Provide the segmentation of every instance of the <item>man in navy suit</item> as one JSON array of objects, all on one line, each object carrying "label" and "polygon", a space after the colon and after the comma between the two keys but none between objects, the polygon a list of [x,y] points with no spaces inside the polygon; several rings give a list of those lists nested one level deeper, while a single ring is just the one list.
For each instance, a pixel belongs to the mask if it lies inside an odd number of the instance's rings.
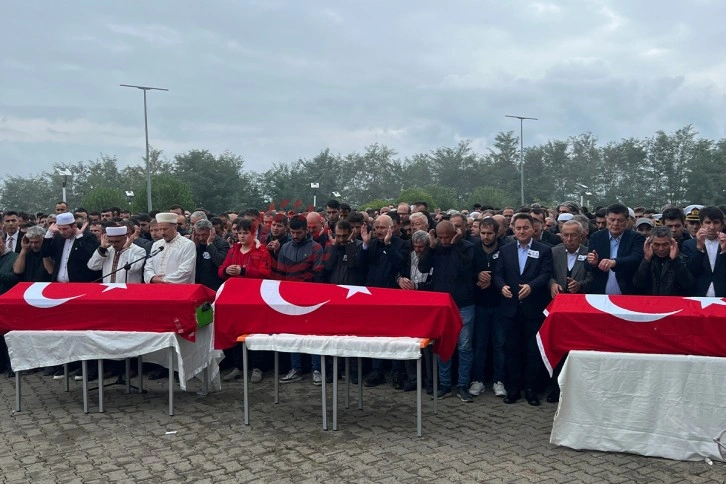
[{"label": "man in navy suit", "polygon": [[503,297],[500,308],[506,330],[505,352],[506,356],[507,378],[505,385],[508,393],[503,402],[507,404],[515,403],[520,397],[523,360],[524,364],[525,397],[530,405],[536,406],[541,403],[533,387],[543,366],[536,342],[536,335],[544,319],[543,312],[550,300],[549,282],[553,272],[553,262],[551,249],[546,245],[533,239],[534,230],[532,216],[527,213],[518,213],[512,218],[514,234],[517,243],[504,244],[500,250],[499,262],[494,269],[493,279],[495,287],[500,291]]},{"label": "man in navy suit", "polygon": [[722,231],[724,224],[724,214],[717,206],[708,206],[701,209],[699,213],[700,227],[696,233],[696,238],[687,240],[683,243],[683,254],[687,259],[687,266],[695,281],[694,296],[705,297],[726,297],[726,235]]},{"label": "man in navy suit", "polygon": [[625,230],[629,215],[627,207],[618,202],[607,207],[606,214],[607,230],[600,230],[591,235],[589,242],[587,261],[593,277],[589,292],[596,294],[638,294],[633,284],[633,277],[643,257],[644,236],[632,230]]},{"label": "man in navy suit", "polygon": [[21,240],[23,236],[19,229],[20,220],[17,212],[12,210],[4,213],[3,218],[3,230],[5,234],[4,243],[6,253],[14,252],[19,254],[21,250]]}]

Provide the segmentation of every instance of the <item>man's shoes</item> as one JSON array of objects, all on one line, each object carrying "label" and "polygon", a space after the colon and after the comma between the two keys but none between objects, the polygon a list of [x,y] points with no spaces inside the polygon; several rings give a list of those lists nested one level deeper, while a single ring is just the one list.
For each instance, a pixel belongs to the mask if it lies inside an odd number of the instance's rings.
[{"label": "man's shoes", "polygon": [[7,372],[7,377],[10,378],[15,378],[16,374],[12,369],[8,369]]},{"label": "man's shoes", "polygon": [[52,377],[54,380],[59,380],[64,378],[65,376],[64,369],[63,365],[55,367],[55,368],[54,374],[53,372]]},{"label": "man's shoes", "polygon": [[425,393],[428,395],[433,395],[433,385],[431,384],[426,384],[425,387]]},{"label": "man's shoes", "polygon": [[555,388],[547,395],[546,400],[549,403],[558,403],[560,398],[560,390],[559,388]]},{"label": "man's shoes", "polygon": [[452,394],[451,388],[447,388],[439,388],[436,398],[439,400],[441,400],[451,396]]},{"label": "man's shoes", "polygon": [[48,366],[50,367],[45,367],[43,370],[42,376],[49,377],[50,377],[54,376],[56,371],[59,367],[55,366]]},{"label": "man's shoes", "polygon": [[243,375],[241,370],[237,369],[239,368],[234,368],[233,370],[223,377],[223,381],[228,382],[241,379]]},{"label": "man's shoes", "polygon": [[480,381],[475,381],[470,384],[468,391],[469,394],[474,396],[478,396],[483,392],[485,391],[485,387],[483,383]]},{"label": "man's shoes", "polygon": [[539,406],[540,405],[540,401],[538,396],[536,392],[535,391],[531,389],[527,389],[526,391],[525,389],[525,397],[529,405],[535,406]]},{"label": "man's shoes", "polygon": [[392,372],[391,375],[392,385],[394,389],[403,389],[404,385],[403,379],[402,375],[398,372]]},{"label": "man's shoes", "polygon": [[493,386],[493,389],[495,396],[500,397],[505,397],[507,394],[506,390],[503,383],[501,381],[497,381]]},{"label": "man's shoes", "polygon": [[369,387],[374,387],[379,385],[385,383],[385,379],[384,375],[380,372],[373,370],[368,376],[364,382],[364,386]]},{"label": "man's shoes", "polygon": [[460,386],[457,392],[458,396],[462,402],[467,403],[471,403],[473,402],[473,398],[469,391],[464,387]]},{"label": "man's shoes", "polygon": [[[87,379],[90,383],[90,381],[94,381],[98,379],[98,370],[94,368],[92,369],[89,368],[88,371]],[[77,375],[73,377],[75,381],[81,381],[83,380],[82,371],[81,374]]]},{"label": "man's shoes", "polygon": [[261,382],[263,378],[263,374],[261,370],[257,368],[253,368],[250,379],[251,384],[252,383],[259,383]]},{"label": "man's shoes", "polygon": [[157,380],[162,379],[168,377],[168,370],[162,367],[161,367],[152,371],[147,377],[148,380]]},{"label": "man's shoes", "polygon": [[404,392],[408,392],[417,390],[417,382],[415,381],[406,381],[403,386],[403,388],[402,388]]},{"label": "man's shoes", "polygon": [[516,393],[512,392],[513,393],[509,393],[504,397],[503,402],[506,404],[513,404],[517,402],[520,398],[520,394],[521,393],[517,392]]},{"label": "man's shoes", "polygon": [[313,385],[319,386],[322,385],[322,376],[320,371],[315,370],[314,372],[313,370],[313,376],[312,381]]},{"label": "man's shoes", "polygon": [[289,383],[296,382],[302,380],[302,375],[300,371],[295,369],[291,369],[286,375],[279,379],[280,384],[281,383]]}]

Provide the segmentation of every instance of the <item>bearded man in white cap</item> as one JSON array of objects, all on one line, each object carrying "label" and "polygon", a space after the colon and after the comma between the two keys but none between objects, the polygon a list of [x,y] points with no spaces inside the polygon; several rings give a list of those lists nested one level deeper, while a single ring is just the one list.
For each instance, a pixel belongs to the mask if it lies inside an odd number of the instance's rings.
[{"label": "bearded man in white cap", "polygon": [[57,215],[55,222],[49,226],[44,238],[41,253],[46,262],[52,262],[53,266],[52,282],[91,282],[99,278],[101,274],[88,268],[87,264],[99,244],[95,237],[84,235],[87,226],[87,222],[79,229],[76,224],[75,218],[72,213],[66,212]]},{"label": "bearded man in white cap", "polygon": [[147,252],[141,247],[134,244],[131,237],[127,236],[127,226],[108,226],[101,238],[100,245],[87,264],[89,269],[103,272],[103,283],[142,283],[144,260]]},{"label": "bearded man in white cap", "polygon": [[158,213],[156,219],[162,238],[154,243],[152,247],[152,253],[161,250],[159,254],[148,259],[144,271],[144,281],[148,283],[173,283],[194,284],[196,267],[196,248],[194,242],[180,235],[177,231],[177,213]]}]

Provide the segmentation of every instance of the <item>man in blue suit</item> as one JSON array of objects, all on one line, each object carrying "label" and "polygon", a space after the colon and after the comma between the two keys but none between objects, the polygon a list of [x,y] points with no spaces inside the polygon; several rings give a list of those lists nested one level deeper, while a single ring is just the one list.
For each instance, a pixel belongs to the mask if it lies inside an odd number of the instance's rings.
[{"label": "man in blue suit", "polygon": [[495,287],[500,291],[503,297],[500,306],[506,332],[505,353],[506,357],[507,379],[505,386],[508,392],[503,402],[507,404],[515,403],[521,396],[522,367],[524,366],[525,397],[530,405],[537,406],[540,402],[534,387],[543,364],[540,357],[536,341],[536,335],[544,319],[543,312],[550,300],[549,282],[553,272],[553,261],[550,247],[533,239],[534,232],[532,216],[527,213],[517,213],[512,219],[515,241],[517,242],[503,245],[500,250],[499,263],[494,267],[493,279]]},{"label": "man in blue suit", "polygon": [[628,208],[620,203],[616,203],[607,207],[606,214],[607,230],[600,230],[591,235],[589,242],[587,261],[593,277],[589,293],[614,295],[623,294],[638,294],[633,284],[633,277],[644,255],[644,236],[632,230],[625,230],[628,219]]}]

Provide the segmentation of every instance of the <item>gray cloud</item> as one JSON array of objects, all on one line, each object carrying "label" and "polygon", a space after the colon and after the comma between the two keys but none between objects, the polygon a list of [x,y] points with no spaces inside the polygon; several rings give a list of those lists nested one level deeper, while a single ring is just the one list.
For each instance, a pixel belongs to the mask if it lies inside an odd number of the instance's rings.
[{"label": "gray cloud", "polygon": [[228,149],[245,157],[248,169],[263,171],[276,162],[312,156],[327,146],[336,152],[360,151],[369,143],[382,142],[405,156],[472,138],[477,149],[486,149],[498,131],[518,130],[518,123],[504,114],[521,114],[541,118],[526,125],[525,142],[540,143],[592,131],[602,142],[694,125],[705,138],[722,139],[725,127],[722,114],[726,106],[726,64],[718,53],[725,40],[720,19],[726,16],[726,5],[718,1],[640,2],[595,0],[551,2],[431,1],[304,2],[275,0],[202,3],[164,0],[108,4],[16,2],[12,9],[13,22],[0,28],[0,40],[7,48],[0,53],[0,151],[0,174],[25,174],[49,169],[52,162],[94,159],[100,152],[117,155],[122,164],[139,162],[144,151],[142,93],[117,86],[124,83],[169,87],[170,91],[149,93],[150,142],[170,156],[188,148],[207,148],[216,153]]}]

